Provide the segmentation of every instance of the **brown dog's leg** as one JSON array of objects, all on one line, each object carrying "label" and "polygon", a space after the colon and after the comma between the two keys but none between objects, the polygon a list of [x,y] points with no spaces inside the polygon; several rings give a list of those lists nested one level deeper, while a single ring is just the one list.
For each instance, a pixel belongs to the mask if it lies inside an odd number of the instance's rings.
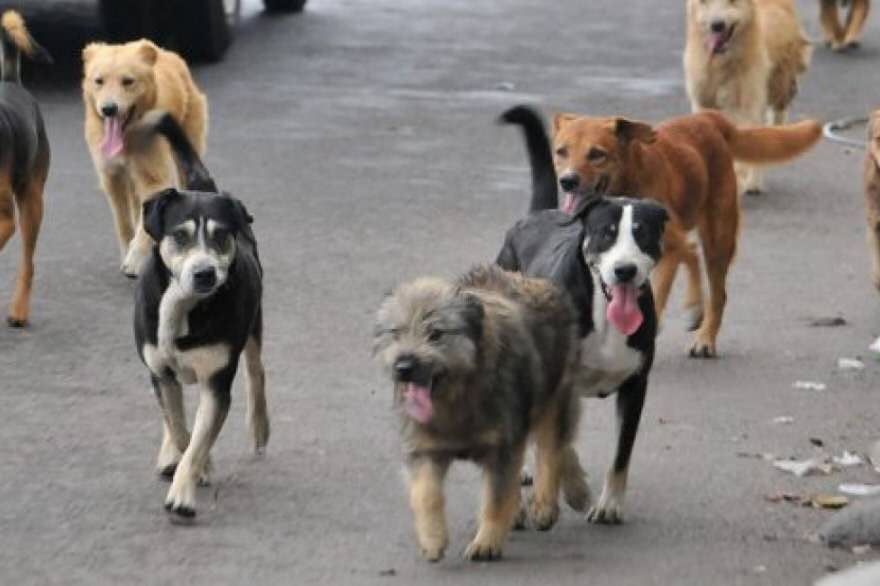
[{"label": "brown dog's leg", "polygon": [[662,321],[670,293],[679,264],[684,262],[688,275],[687,288],[685,298],[685,308],[688,314],[688,329],[696,329],[702,321],[703,309],[703,296],[700,266],[699,252],[695,244],[689,241],[686,233],[679,226],[670,226],[665,233],[663,255],[653,272],[652,279],[652,285],[658,318]]},{"label": "brown dog's leg", "polygon": [[836,51],[841,45],[844,36],[844,32],[839,21],[837,0],[820,0],[820,20],[823,31],[824,40],[826,45]]},{"label": "brown dog's leg", "polygon": [[425,456],[413,456],[408,463],[408,478],[410,505],[414,515],[415,528],[422,556],[431,562],[439,561],[444,556],[448,541],[448,534],[444,507],[443,480],[449,466],[449,461]]},{"label": "brown dog's leg", "polygon": [[[721,324],[726,302],[726,276],[735,255],[739,216],[737,208],[732,208],[725,214],[717,211],[715,216],[702,219],[699,229],[709,284],[709,301],[704,322],[697,332],[695,341],[690,351],[691,357],[706,358],[716,356],[716,340]],[[724,222],[712,222],[718,218],[725,218]],[[736,197],[729,197],[732,201],[736,202]]]},{"label": "brown dog's leg", "polygon": [[870,0],[852,0],[847,19],[846,30],[842,43],[844,48],[852,48],[858,46],[862,32],[870,7]]},{"label": "brown dog's leg", "polygon": [[873,267],[872,274],[874,286],[880,291],[880,219],[876,219],[873,225],[869,225],[867,232],[869,247],[872,257],[872,265]]},{"label": "brown dog's leg", "polygon": [[22,240],[22,253],[15,290],[8,320],[9,325],[15,327],[23,327],[28,321],[30,310],[30,302],[34,273],[34,257],[35,249],[43,216],[43,199],[44,181],[33,180],[20,194],[16,194],[19,211],[19,223]]},{"label": "brown dog's leg", "polygon": [[115,227],[120,253],[121,262],[125,259],[129,246],[134,234],[134,230],[132,221],[133,213],[130,204],[130,188],[127,178],[121,174],[113,175],[101,174],[101,185],[108,198],[114,219]]},{"label": "brown dog's leg", "polygon": [[473,561],[488,561],[500,559],[505,540],[513,525],[519,511],[520,502],[519,475],[523,465],[525,450],[525,444],[513,448],[509,451],[501,451],[490,457],[489,461],[483,463],[483,491],[479,525],[476,536],[465,551],[464,558]]},{"label": "brown dog's leg", "polygon": [[534,490],[529,507],[529,518],[536,529],[544,531],[550,529],[557,522],[559,515],[559,506],[558,501],[564,455],[567,439],[561,436],[558,406],[553,406],[549,412],[539,421],[533,434],[536,446],[535,457],[535,475]]}]

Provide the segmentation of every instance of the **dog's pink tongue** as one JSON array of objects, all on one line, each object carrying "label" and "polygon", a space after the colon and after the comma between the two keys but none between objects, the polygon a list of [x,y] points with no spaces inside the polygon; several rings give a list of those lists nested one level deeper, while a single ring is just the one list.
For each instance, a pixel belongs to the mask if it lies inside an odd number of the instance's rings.
[{"label": "dog's pink tongue", "polygon": [[569,215],[574,213],[576,207],[577,197],[574,193],[566,192],[564,195],[564,199],[561,207],[562,211]]},{"label": "dog's pink tongue", "polygon": [[706,37],[705,43],[707,49],[712,53],[717,53],[723,46],[725,42],[725,33],[710,32]]},{"label": "dog's pink tongue", "polygon": [[616,285],[611,290],[612,299],[608,305],[606,315],[610,323],[622,333],[628,336],[636,332],[643,322],[644,318],[638,304],[638,293],[636,288],[630,285]]},{"label": "dog's pink tongue", "polygon": [[407,414],[421,424],[425,424],[430,421],[433,416],[433,408],[430,389],[409,382],[404,389],[404,406]]},{"label": "dog's pink tongue", "polygon": [[122,128],[122,124],[118,117],[109,117],[104,119],[104,138],[101,147],[103,155],[107,158],[111,158],[116,156],[123,150],[124,142]]}]

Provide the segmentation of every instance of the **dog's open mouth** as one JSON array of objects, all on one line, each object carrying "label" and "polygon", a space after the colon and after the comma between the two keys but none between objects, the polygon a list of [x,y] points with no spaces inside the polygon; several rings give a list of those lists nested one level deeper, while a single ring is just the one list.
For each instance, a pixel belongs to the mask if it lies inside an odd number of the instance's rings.
[{"label": "dog's open mouth", "polygon": [[728,26],[722,31],[709,31],[706,36],[705,41],[706,49],[711,53],[715,55],[722,54],[728,50],[730,42],[737,25],[733,24]]},{"label": "dog's open mouth", "polygon": [[124,148],[124,132],[132,117],[133,108],[126,116],[118,115],[103,118],[104,127],[104,134],[103,141],[100,148],[105,158],[112,158],[120,154]]},{"label": "dog's open mouth", "polygon": [[434,412],[430,386],[425,386],[412,382],[406,382],[402,393],[403,395],[404,409],[409,416],[421,424],[426,424],[432,419]]},{"label": "dog's open mouth", "polygon": [[560,208],[565,213],[571,215],[575,212],[581,199],[601,196],[605,193],[608,187],[610,180],[607,175],[601,175],[591,187],[585,190],[573,191],[564,193],[563,201]]},{"label": "dog's open mouth", "polygon": [[634,334],[642,325],[644,317],[638,303],[639,289],[631,283],[615,285],[607,290],[610,298],[606,311],[606,316],[609,322],[622,333],[627,336]]}]

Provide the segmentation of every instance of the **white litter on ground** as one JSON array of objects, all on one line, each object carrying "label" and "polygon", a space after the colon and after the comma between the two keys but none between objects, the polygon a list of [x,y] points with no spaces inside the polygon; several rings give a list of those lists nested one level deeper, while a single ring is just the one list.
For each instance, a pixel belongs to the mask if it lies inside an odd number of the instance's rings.
[{"label": "white litter on ground", "polygon": [[779,416],[772,419],[772,423],[776,424],[785,425],[794,424],[794,417],[790,416]]},{"label": "white litter on ground", "polygon": [[793,383],[793,387],[797,389],[806,390],[818,391],[819,392],[826,390],[827,386],[826,384],[821,382],[815,381],[810,381],[800,380]]},{"label": "white litter on ground", "polygon": [[802,477],[814,475],[827,475],[831,473],[833,468],[829,463],[816,459],[810,459],[801,461],[791,460],[777,460],[773,462],[773,466],[778,469],[793,474],[798,477]]},{"label": "white litter on ground", "polygon": [[838,359],[838,369],[843,370],[861,370],[865,368],[865,364],[861,360],[850,358],[843,357]]},{"label": "white litter on ground", "polygon": [[869,346],[869,350],[874,351],[872,352],[880,353],[880,337],[879,337]]},{"label": "white litter on ground", "polygon": [[838,488],[839,492],[849,495],[863,497],[880,495],[880,485],[860,484],[841,484]]},{"label": "white litter on ground", "polygon": [[841,457],[833,457],[832,461],[837,465],[843,468],[846,468],[860,466],[865,463],[864,458],[859,454],[847,451],[844,451]]}]

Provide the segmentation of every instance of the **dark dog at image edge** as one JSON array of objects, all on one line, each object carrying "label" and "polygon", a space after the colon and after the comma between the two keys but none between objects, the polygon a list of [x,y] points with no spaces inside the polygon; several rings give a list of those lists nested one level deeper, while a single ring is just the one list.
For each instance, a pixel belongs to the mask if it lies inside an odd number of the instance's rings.
[{"label": "dark dog at image edge", "polygon": [[[159,473],[173,480],[164,505],[177,519],[195,516],[196,484],[207,481],[210,470],[209,453],[229,412],[231,388],[242,352],[245,356],[250,430],[255,451],[261,452],[268,441],[269,427],[265,395],[265,376],[261,357],[262,335],[262,271],[250,217],[241,201],[219,191],[177,122],[168,113],[154,112],[145,118],[130,140],[151,140],[157,132],[168,140],[184,174],[186,190],[166,189],[143,204],[144,225],[155,244],[137,283],[134,325],[137,350],[149,370],[151,381],[163,414],[164,433],[157,463]],[[191,435],[187,427],[182,394],[182,384],[199,384],[200,398]]]},{"label": "dark dog at image edge", "polygon": [[588,520],[599,523],[620,523],[630,460],[639,424],[654,356],[657,321],[649,275],[661,256],[661,245],[668,216],[663,206],[648,200],[599,196],[581,199],[571,215],[557,209],[556,178],[549,144],[540,116],[530,108],[517,107],[502,115],[502,121],[523,127],[532,170],[533,192],[528,216],[509,230],[495,263],[506,270],[522,272],[526,277],[547,279],[569,293],[578,315],[581,352],[573,392],[582,397],[603,397],[617,393],[618,437],[614,455],[599,500],[589,511]]},{"label": "dark dog at image edge", "polygon": [[39,106],[33,96],[21,86],[20,71],[22,54],[37,62],[52,63],[51,56],[30,35],[21,16],[16,11],[6,11],[0,18],[0,51],[2,55],[2,73],[0,77],[0,251],[15,232],[15,211],[18,207],[18,221],[22,239],[22,252],[14,293],[7,320],[10,327],[25,327],[30,315],[30,301],[35,270],[34,259],[36,244],[43,216],[43,193],[50,166],[50,148]]},{"label": "dark dog at image edge", "polygon": [[443,480],[452,460],[469,459],[483,468],[483,498],[476,535],[463,554],[470,560],[498,559],[509,531],[521,518],[519,479],[527,444],[531,439],[536,447],[535,489],[526,514],[537,529],[547,530],[558,520],[560,485],[574,506],[588,502],[586,479],[571,444],[579,417],[579,402],[572,396],[572,384],[579,353],[575,312],[565,294],[549,282],[523,278],[495,267],[478,267],[455,281],[424,277],[398,286],[378,310],[373,352],[393,383],[395,405],[401,420],[410,502],[422,556],[431,561],[442,559],[449,541],[444,509]]}]

